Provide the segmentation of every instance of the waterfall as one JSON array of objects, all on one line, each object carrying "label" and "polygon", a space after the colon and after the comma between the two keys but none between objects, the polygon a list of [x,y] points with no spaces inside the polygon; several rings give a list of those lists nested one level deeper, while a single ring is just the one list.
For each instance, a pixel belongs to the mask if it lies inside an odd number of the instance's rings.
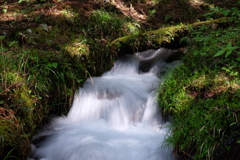
[{"label": "waterfall", "polygon": [[170,122],[163,122],[161,114],[158,110],[155,91],[158,86],[163,80],[159,75],[163,73],[169,64],[164,62],[173,51],[161,48],[157,50],[150,50],[143,52],[136,53],[133,55],[126,55],[115,62],[114,67],[100,77],[95,77],[88,79],[80,90],[75,93],[73,104],[67,116],[54,119],[52,123],[42,132],[35,136],[33,143],[32,155],[30,159],[53,160],[174,160],[171,147],[164,145],[164,140],[171,130],[166,127]]}]

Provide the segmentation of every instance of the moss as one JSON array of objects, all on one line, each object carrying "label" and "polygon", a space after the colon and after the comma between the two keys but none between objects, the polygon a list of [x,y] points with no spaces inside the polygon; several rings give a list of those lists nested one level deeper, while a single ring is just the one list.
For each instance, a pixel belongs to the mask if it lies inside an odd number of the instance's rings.
[{"label": "moss", "polygon": [[[5,75],[3,75],[7,78],[4,80],[11,84],[16,84],[16,88],[14,89],[14,93],[12,94],[17,95],[19,95],[20,96],[16,99],[20,99],[25,102],[24,103],[25,105],[31,108],[34,103],[32,102],[34,102],[30,94],[32,92],[27,85],[24,78],[22,76],[21,77],[19,73],[13,71],[11,72],[5,72]],[[18,101],[20,100],[15,100]]]},{"label": "moss", "polygon": [[[35,109],[36,102],[31,95],[31,91],[28,87],[26,83],[25,79],[16,72],[12,72],[8,71],[10,72],[5,72],[3,77],[7,78],[2,80],[6,81],[10,85],[8,90],[4,95],[8,95],[8,100],[4,99],[3,103],[5,107],[0,108],[2,110],[2,114],[0,114],[0,121],[1,145],[1,149],[0,157],[3,157],[14,148],[13,153],[21,157],[25,157],[30,151],[29,142],[28,138],[30,135],[25,133],[34,132],[38,118],[35,117],[33,113],[34,107]],[[0,94],[0,98],[2,97]]]},{"label": "moss", "polygon": [[160,44],[164,42],[170,43],[171,38],[178,36],[178,33],[183,32],[184,32],[185,29],[187,29],[185,25],[181,25],[177,26],[173,26],[164,28],[162,28],[155,30],[147,32],[146,32],[142,35],[151,35],[151,37],[152,39]]},{"label": "moss", "polygon": [[90,55],[89,51],[90,53],[89,49],[89,45],[85,42],[87,42],[87,39],[83,37],[78,37],[80,38],[77,38],[64,45],[64,50],[66,50],[71,57],[75,57],[75,56],[80,58],[82,56],[83,59],[85,57]]},{"label": "moss", "polygon": [[[189,32],[189,28],[196,27],[203,25],[209,26],[210,28],[217,23],[222,23],[227,21],[228,19],[227,17],[223,17],[218,19],[200,22],[193,23],[188,25],[181,24],[179,25],[161,28],[155,30],[151,30],[146,32],[135,34],[129,36],[121,37],[116,39],[111,42],[111,45],[117,48],[118,49],[124,46],[132,46],[132,48],[139,48],[144,45],[151,46],[166,46],[166,44],[172,44],[176,45],[178,42],[178,46],[181,42],[179,42],[179,37],[181,38]],[[174,49],[174,46],[170,47]]]},{"label": "moss", "polygon": [[30,151],[30,146],[29,141],[27,137],[29,137],[23,132],[22,131],[22,127],[14,115],[14,112],[11,116],[5,117],[0,116],[0,158],[2,159],[7,158],[7,154],[10,153],[13,155],[18,155],[19,159],[26,159]]}]

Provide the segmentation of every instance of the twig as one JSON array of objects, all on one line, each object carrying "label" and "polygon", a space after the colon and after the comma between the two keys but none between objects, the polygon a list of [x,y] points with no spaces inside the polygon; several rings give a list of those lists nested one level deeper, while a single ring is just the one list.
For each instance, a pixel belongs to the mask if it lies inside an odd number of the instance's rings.
[{"label": "twig", "polygon": [[16,82],[18,83],[15,83],[11,85],[5,89],[0,93],[0,95],[5,92],[9,90],[12,86],[19,84],[21,82]]}]

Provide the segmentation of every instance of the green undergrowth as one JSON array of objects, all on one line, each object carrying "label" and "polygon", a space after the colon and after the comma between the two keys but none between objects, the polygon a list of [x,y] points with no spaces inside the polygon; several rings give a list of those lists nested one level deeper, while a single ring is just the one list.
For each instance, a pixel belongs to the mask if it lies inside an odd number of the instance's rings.
[{"label": "green undergrowth", "polygon": [[[171,125],[172,133],[165,142],[172,144],[178,159],[206,159],[210,160],[217,159],[229,159],[233,160],[239,158],[240,140],[240,126],[239,122],[240,116],[240,76],[239,72],[240,54],[240,39],[239,35],[240,25],[240,12],[236,7],[230,10],[222,9],[221,12],[232,18],[231,22],[220,25],[215,28],[211,26],[201,26],[192,28],[188,36],[182,39],[188,41],[189,45],[186,55],[183,59],[183,63],[175,69],[167,76],[165,81],[161,85],[158,92],[159,96],[158,100],[163,113],[172,115],[173,120]],[[219,14],[219,7],[217,12],[206,13],[207,19],[209,15]]]},{"label": "green undergrowth", "polygon": [[[111,68],[119,53],[110,43],[119,37],[131,35],[138,35],[145,32],[151,28],[146,23],[140,22],[128,16],[125,15],[108,1],[46,0],[12,0],[1,2],[0,19],[2,25],[4,29],[0,31],[0,67],[1,71],[0,76],[0,159],[26,159],[30,151],[30,143],[31,139],[49,119],[50,115],[65,115],[71,105],[74,92],[81,86],[88,77],[100,75]],[[217,88],[219,82],[223,88],[217,93],[221,95],[226,92],[230,97],[234,95],[238,83],[236,80],[238,73],[237,61],[239,54],[237,54],[239,43],[236,37],[232,37],[238,30],[225,25],[225,30],[216,31],[212,37],[216,35],[229,36],[231,40],[214,42],[208,39],[209,44],[214,45],[218,42],[217,49],[217,55],[213,55],[208,59],[201,55],[205,50],[195,54],[199,56],[190,56],[190,60],[185,60],[184,66],[179,74],[183,83],[177,82],[174,87],[171,80],[164,82],[163,88],[169,86],[176,90],[178,94],[174,98],[174,102],[169,96],[174,93],[167,90],[165,94],[158,93],[167,99],[160,104],[164,107],[164,112],[174,114],[176,113],[183,114],[188,107],[183,108],[180,104],[176,110],[176,102],[180,102],[183,104],[189,104],[195,101],[193,97],[188,95],[187,92],[194,94],[202,89]],[[133,4],[139,5],[139,2],[146,4],[146,10],[149,11],[149,20],[155,16],[157,20],[160,14],[166,23],[174,20],[174,16],[178,16],[177,21],[181,20],[182,15],[187,18],[188,14],[183,10],[179,14],[175,14],[175,9],[171,9],[172,3],[167,4],[168,1],[159,1],[155,0],[149,6],[147,1],[129,1]],[[215,80],[222,79],[213,86],[205,84],[203,88],[200,84],[201,79],[196,80],[196,85],[194,82],[191,87],[188,82],[194,81],[200,74],[205,83]],[[199,29],[199,35],[204,34],[211,37],[211,32],[206,28]],[[200,70],[199,66],[207,68],[215,68],[216,72],[207,72]],[[154,47],[152,42],[148,43],[149,37],[142,36],[142,40],[146,40],[146,45]],[[191,37],[197,37],[198,32],[194,32],[184,41],[192,41]],[[197,42],[206,41],[195,38],[195,43],[194,50],[199,49]],[[139,41],[131,41],[132,47],[139,46]],[[158,11],[169,11],[169,16],[158,12]],[[225,77],[229,83],[227,87],[223,85]],[[214,76],[217,71],[221,72],[220,77]],[[179,1],[184,7],[187,1]],[[197,65],[189,69],[190,64]],[[178,91],[178,84],[183,84]],[[140,4],[139,13],[143,11]],[[167,10],[160,9],[165,5]],[[206,65],[210,63],[214,61],[214,65]],[[225,106],[217,107],[221,110]],[[176,144],[180,144],[175,137]],[[223,33],[228,28],[229,32]],[[237,10],[231,13],[237,14]],[[215,50],[215,48],[209,48],[209,50]],[[237,126],[238,122],[235,125],[232,121],[233,126]],[[188,85],[188,89],[183,88]],[[224,61],[224,57],[228,57]],[[196,75],[192,74],[196,71]],[[177,72],[173,72],[172,76]],[[182,149],[186,151],[186,147]]]},{"label": "green undergrowth", "polygon": [[25,159],[29,156],[31,139],[41,128],[46,123],[50,120],[50,115],[65,115],[68,111],[72,102],[74,93],[85,81],[89,77],[94,76],[98,76],[112,67],[117,55],[110,46],[110,42],[118,37],[138,32],[141,26],[138,22],[126,17],[121,17],[113,12],[109,12],[103,8],[95,8],[93,11],[90,5],[89,12],[82,12],[77,6],[69,5],[62,5],[58,3],[60,10],[57,8],[55,12],[48,11],[50,15],[44,16],[44,13],[40,14],[33,12],[39,9],[46,9],[56,6],[52,1],[47,1],[39,4],[34,1],[24,1],[20,3],[10,3],[19,7],[22,5],[28,6],[19,14],[19,10],[9,9],[3,14],[10,17],[16,11],[16,17],[20,19],[22,14],[31,21],[30,27],[21,27],[22,22],[16,23],[19,19],[14,19],[12,22],[4,21],[4,17],[1,17],[5,25],[9,23],[18,25],[14,31],[9,30],[10,36],[0,33],[0,70],[2,71],[0,75],[0,159]]},{"label": "green undergrowth", "polygon": [[[12,154],[24,158],[30,150],[30,139],[37,130],[43,124],[43,120],[48,120],[49,112],[56,115],[66,113],[68,109],[75,90],[84,82],[88,75],[86,68],[75,58],[70,57],[68,54],[61,52],[53,52],[34,49],[27,49],[16,47],[6,52],[1,52],[0,61],[1,65],[0,68],[2,71],[0,77],[1,84],[0,85],[0,110],[1,108],[0,119],[1,124],[0,131],[0,135],[1,139],[0,143],[1,150],[0,155],[4,157],[4,155],[13,148]],[[6,124],[9,127],[5,127]]]}]

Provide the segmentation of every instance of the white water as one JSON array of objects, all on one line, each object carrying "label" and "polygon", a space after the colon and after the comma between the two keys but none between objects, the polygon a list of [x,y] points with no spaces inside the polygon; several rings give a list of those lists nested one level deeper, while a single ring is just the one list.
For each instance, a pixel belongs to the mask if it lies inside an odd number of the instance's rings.
[{"label": "white water", "polygon": [[[156,75],[165,65],[164,61],[167,50],[163,49],[134,54],[136,56],[129,56],[117,61],[111,70],[100,77],[95,77],[86,81],[84,85],[75,95],[73,104],[67,116],[55,119],[49,130],[47,130],[38,135],[50,135],[33,150],[33,158],[45,160],[173,160],[172,152],[171,148],[163,145],[164,140],[169,131],[166,127],[169,123],[165,123],[161,121],[162,119],[156,101],[155,90],[161,81]],[[147,65],[148,72],[142,73],[139,70],[139,60],[144,64],[144,58],[149,60],[150,56],[154,56],[151,61],[151,65]]]}]

